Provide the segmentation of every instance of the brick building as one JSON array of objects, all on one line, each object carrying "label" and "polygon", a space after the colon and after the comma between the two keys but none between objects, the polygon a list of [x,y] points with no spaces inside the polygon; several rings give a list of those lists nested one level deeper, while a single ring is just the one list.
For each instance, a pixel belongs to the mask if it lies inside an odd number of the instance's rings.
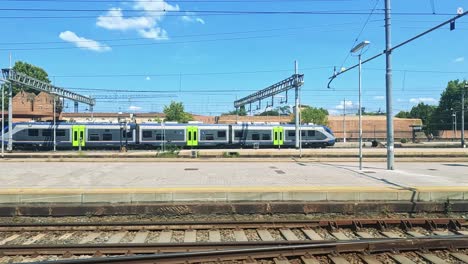
[{"label": "brick building", "polygon": [[[343,119],[343,116],[328,116],[328,126],[333,130],[335,135],[339,141],[343,141],[344,132],[343,127],[346,131],[346,139],[355,141],[358,137],[358,116],[346,116],[346,119]],[[362,116],[363,124],[363,139],[386,139],[386,116]],[[217,118],[217,123],[224,124],[233,124],[239,122],[264,123],[290,123],[292,119],[292,116],[245,116],[225,115]],[[421,125],[422,121],[419,119],[410,119],[394,118],[394,126],[395,138],[398,139],[404,138],[409,139],[412,137],[412,125]]]},{"label": "brick building", "polygon": [[[53,96],[42,92],[37,95],[23,91],[21,91],[12,98],[13,116],[13,122],[32,121],[42,121],[53,120]],[[60,102],[57,105],[56,117],[60,119]],[[9,114],[5,113],[6,119]]]}]

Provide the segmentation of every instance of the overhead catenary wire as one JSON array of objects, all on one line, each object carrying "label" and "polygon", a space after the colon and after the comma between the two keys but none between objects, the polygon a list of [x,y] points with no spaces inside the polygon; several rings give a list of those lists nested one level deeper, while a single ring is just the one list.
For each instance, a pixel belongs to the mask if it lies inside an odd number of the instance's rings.
[{"label": "overhead catenary wire", "polygon": [[[348,49],[350,50],[355,46],[364,31],[370,20],[380,1],[381,0],[376,0],[376,2],[373,8],[367,18],[358,34],[354,40],[354,41],[350,48]],[[348,52],[346,56],[339,69],[342,69],[344,65],[349,57],[351,53],[352,52]]]},{"label": "overhead catenary wire", "polygon": [[[348,23],[343,23],[323,24],[313,25],[305,27],[294,27],[280,28],[260,29],[240,31],[222,32],[218,32],[199,34],[175,35],[170,35],[171,39],[174,38],[202,37],[209,36],[227,35],[244,34],[275,31],[296,30],[304,30],[316,28],[331,27],[340,26],[353,25],[353,22],[346,22]],[[60,43],[63,45],[64,41],[36,41],[34,42],[0,42],[0,45],[27,45],[50,44],[55,44]],[[148,40],[148,38],[140,37],[135,38],[120,38],[104,39],[82,40],[74,41],[77,43],[83,42],[83,43],[95,41],[106,42],[122,41],[137,40]]]}]

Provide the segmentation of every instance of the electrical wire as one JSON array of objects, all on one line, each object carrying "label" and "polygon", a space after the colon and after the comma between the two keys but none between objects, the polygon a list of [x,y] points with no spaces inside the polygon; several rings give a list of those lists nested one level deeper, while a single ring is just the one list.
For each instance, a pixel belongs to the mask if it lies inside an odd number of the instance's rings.
[{"label": "electrical wire", "polygon": [[[227,35],[244,34],[264,32],[278,31],[293,30],[304,30],[316,28],[331,27],[350,25],[352,25],[355,23],[349,22],[345,23],[325,24],[303,27],[276,28],[266,29],[261,29],[241,31],[223,32],[210,33],[200,34],[176,35],[172,36],[171,34],[171,39],[174,38],[203,37],[210,36]],[[45,41],[43,42],[1,42],[0,45],[28,45],[51,44],[63,44],[65,41]],[[97,39],[93,39],[93,41],[108,42],[114,42],[134,40],[148,40],[148,38],[139,37],[137,38],[129,38]],[[79,40],[75,43],[80,43],[93,42],[89,40]]]},{"label": "electrical wire", "polygon": [[[358,41],[360,37],[364,31],[372,15],[376,9],[380,1],[381,0],[376,0],[376,2],[371,12],[364,23],[360,31],[354,41],[349,50],[351,50],[355,45]],[[348,52],[339,69],[340,70],[342,69],[347,60],[351,54],[351,52]]]}]

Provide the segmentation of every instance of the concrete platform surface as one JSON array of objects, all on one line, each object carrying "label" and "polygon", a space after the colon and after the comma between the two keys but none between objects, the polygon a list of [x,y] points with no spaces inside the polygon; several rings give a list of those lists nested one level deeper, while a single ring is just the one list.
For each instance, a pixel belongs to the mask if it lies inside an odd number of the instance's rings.
[{"label": "concrete platform surface", "polygon": [[355,163],[256,162],[192,162],[188,163],[160,162],[156,163],[82,162],[3,162],[0,166],[0,203],[129,203],[189,201],[349,201],[423,201],[468,200],[468,163],[398,163],[395,171],[385,171],[385,163],[370,163],[360,172]]},{"label": "concrete platform surface", "polygon": [[[252,158],[256,157],[261,158],[267,157],[284,158],[299,157],[302,152],[302,157],[315,158],[356,158],[358,155],[358,148],[336,148],[335,147],[322,149],[304,149],[301,151],[294,149],[228,149],[197,149],[198,157],[205,158],[215,158],[217,159],[225,157],[232,153],[241,158]],[[93,150],[86,150],[81,152],[77,151],[59,151],[55,152],[49,151],[34,152],[24,151],[15,151],[11,153],[5,153],[5,159],[0,159],[0,162],[11,160],[29,158],[55,159],[74,158],[78,159],[109,158],[129,158],[150,159],[155,161],[162,160],[166,158],[158,158],[158,152],[149,150],[133,150],[121,153],[117,150],[109,150],[105,151]],[[468,149],[456,148],[395,148],[395,155],[397,160],[403,158],[456,158],[461,161],[468,162]],[[385,158],[387,153],[386,148],[375,148],[365,147],[363,151],[364,158]],[[182,150],[172,157],[189,158],[193,155],[191,150]]]}]

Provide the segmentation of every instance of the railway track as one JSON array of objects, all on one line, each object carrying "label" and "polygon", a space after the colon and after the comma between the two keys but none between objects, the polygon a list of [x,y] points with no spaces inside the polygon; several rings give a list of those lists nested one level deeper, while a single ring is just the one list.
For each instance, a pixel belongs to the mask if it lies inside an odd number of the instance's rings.
[{"label": "railway track", "polygon": [[[369,253],[373,256],[392,259],[390,255],[401,247],[408,254],[414,258],[423,259],[425,254],[431,249],[439,250],[435,257],[445,256],[454,259],[451,263],[461,263],[455,261],[456,257],[467,256],[465,250],[468,246],[468,223],[463,219],[445,219],[372,219],[321,221],[287,221],[211,222],[107,223],[25,224],[0,224],[0,263],[20,262],[33,259],[41,260],[67,258],[83,258],[109,256],[120,256],[151,257],[145,254],[185,254],[220,253],[229,251],[226,260],[238,260],[239,255],[228,255],[236,251],[268,249],[270,253],[264,256],[251,251],[248,256],[257,261],[264,257],[265,261],[273,263],[304,263],[348,263],[331,261],[340,254],[359,259]],[[214,261],[209,258],[223,259],[221,255],[211,256],[199,255],[199,262]],[[309,262],[302,260],[309,255],[318,257],[319,262]],[[398,262],[361,262],[356,263],[400,263]],[[282,249],[292,253],[278,254]],[[297,255],[299,249],[308,251]]]}]

